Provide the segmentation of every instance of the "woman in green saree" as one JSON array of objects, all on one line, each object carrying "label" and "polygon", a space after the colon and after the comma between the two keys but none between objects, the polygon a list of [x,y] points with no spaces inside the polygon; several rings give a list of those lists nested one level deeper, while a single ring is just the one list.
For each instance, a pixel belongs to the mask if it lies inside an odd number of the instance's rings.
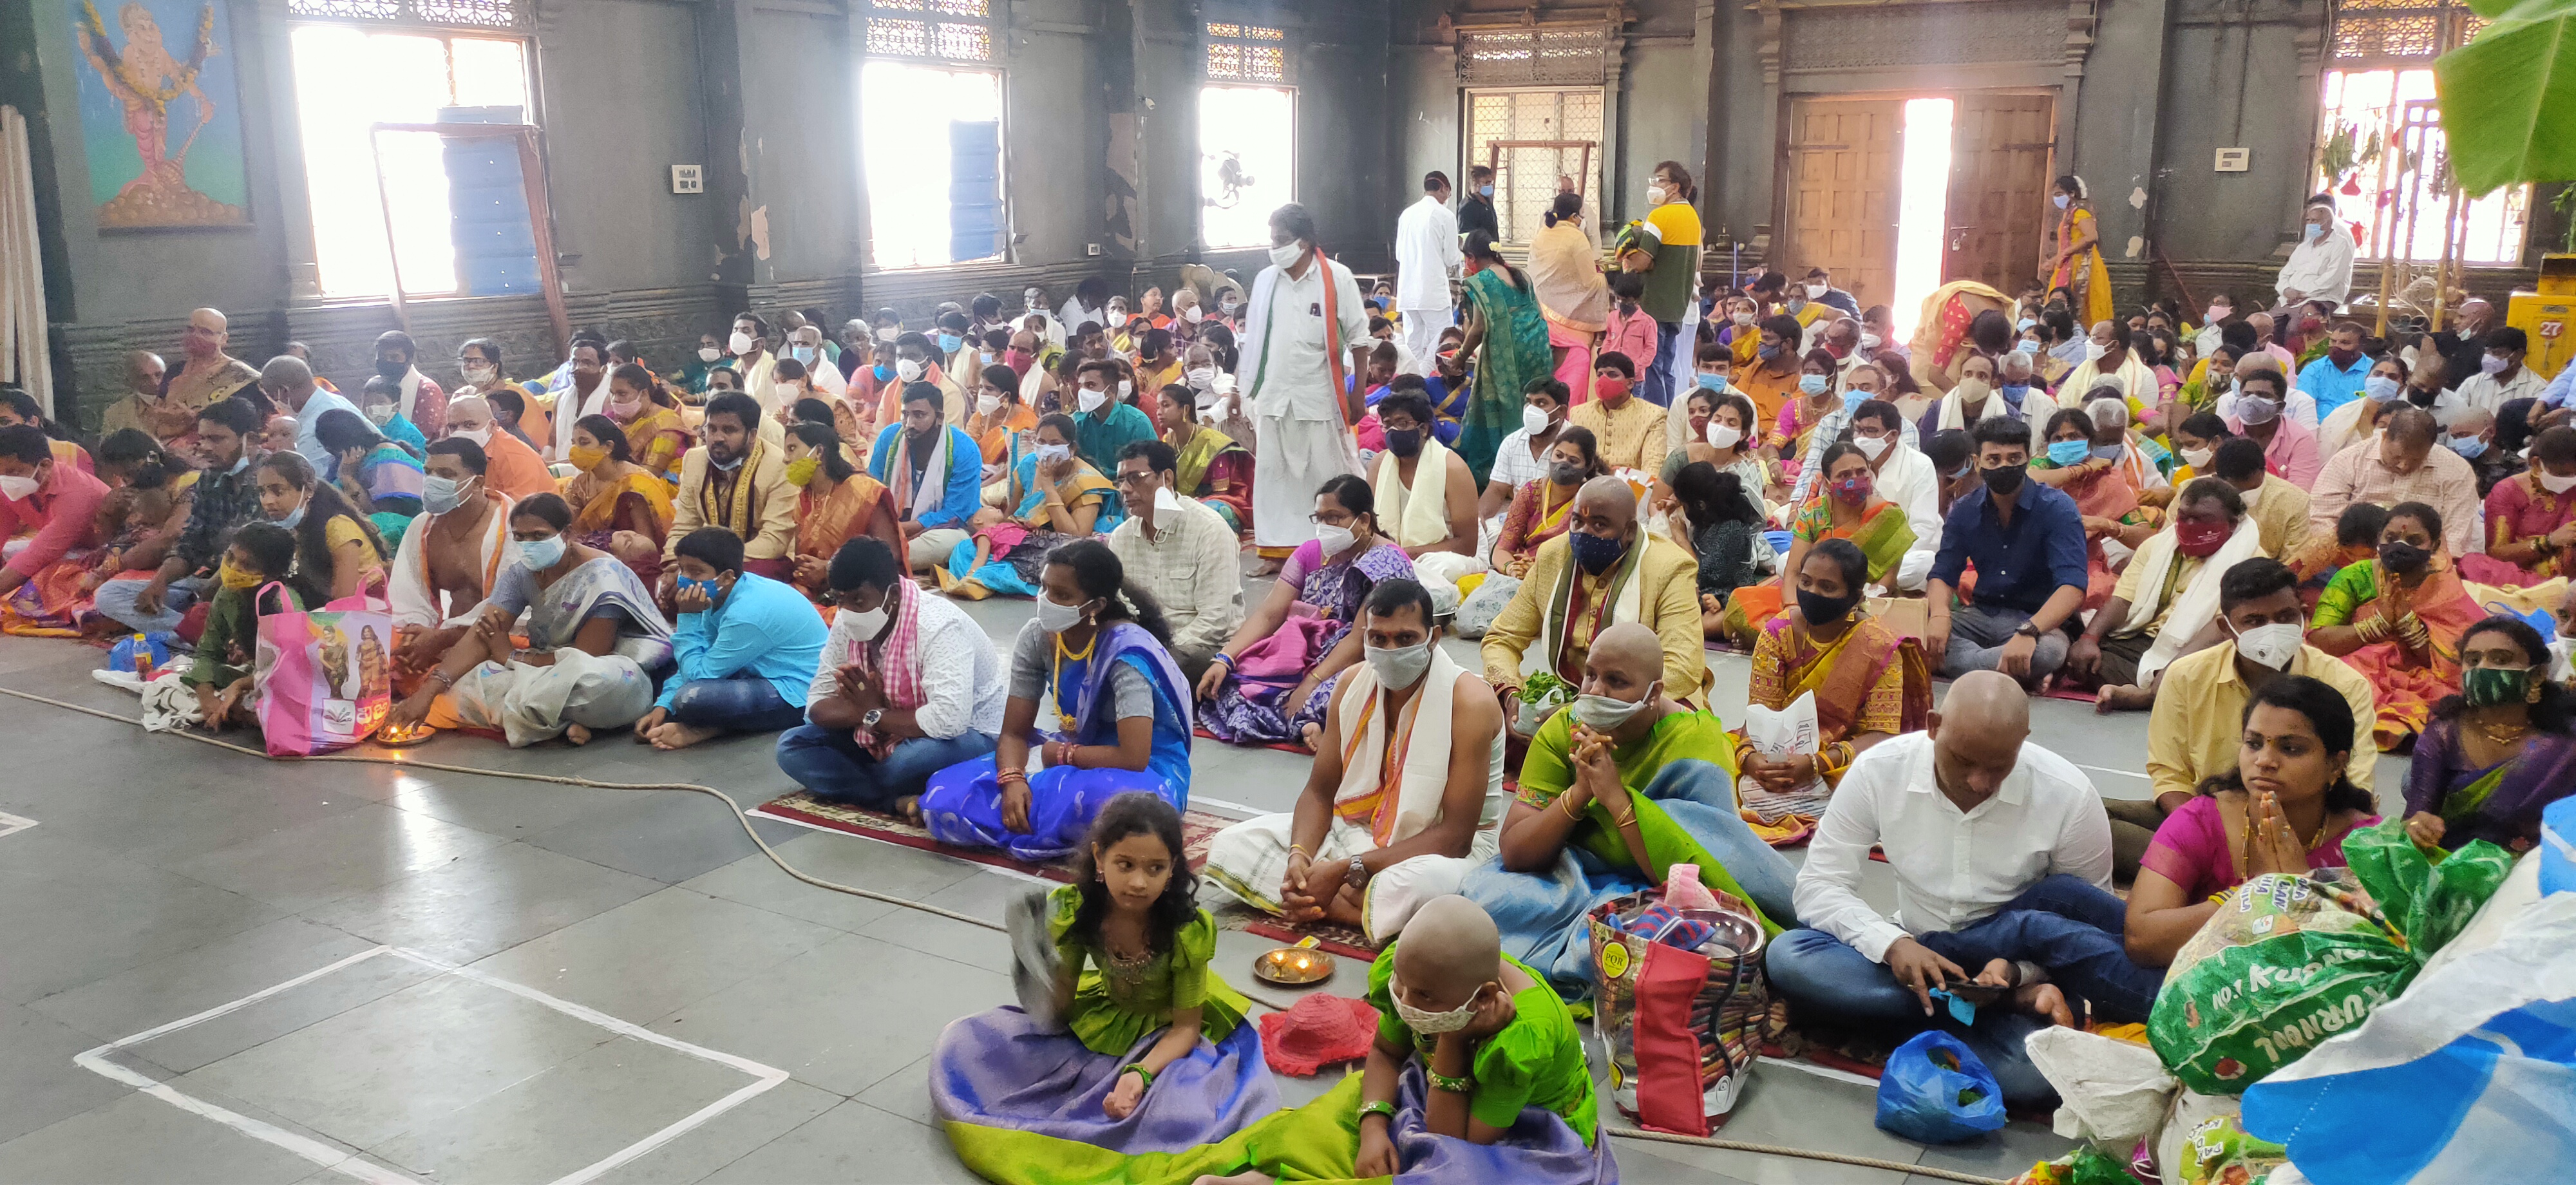
[{"label": "woman in green saree", "polygon": [[1494,247],[1491,236],[1478,232],[1468,235],[1465,245],[1467,312],[1460,355],[1475,358],[1474,387],[1454,449],[1468,462],[1478,488],[1485,486],[1497,449],[1504,438],[1520,426],[1520,408],[1528,381],[1550,376],[1554,364],[1545,318],[1528,277],[1506,264]]}]

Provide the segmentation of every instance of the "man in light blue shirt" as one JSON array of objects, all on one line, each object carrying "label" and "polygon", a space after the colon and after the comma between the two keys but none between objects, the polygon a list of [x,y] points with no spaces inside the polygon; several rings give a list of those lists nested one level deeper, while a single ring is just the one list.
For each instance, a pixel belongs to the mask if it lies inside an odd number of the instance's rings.
[{"label": "man in light blue shirt", "polygon": [[333,456],[316,435],[323,413],[335,409],[348,410],[354,415],[360,414],[357,408],[339,394],[319,388],[308,363],[291,355],[280,355],[266,364],[258,380],[262,393],[294,414],[297,422],[296,451],[312,464],[317,473],[326,475],[331,471]]},{"label": "man in light blue shirt", "polygon": [[2330,332],[2328,351],[2300,370],[2294,387],[2311,395],[2315,404],[2315,413],[2320,423],[2336,409],[2360,395],[2374,363],[2362,350],[2363,329],[2354,322],[2337,322]]},{"label": "man in light blue shirt", "polygon": [[635,736],[663,750],[682,749],[732,731],[774,732],[802,725],[809,688],[813,682],[828,631],[815,607],[794,587],[744,570],[743,540],[727,529],[706,526],[682,538],[676,549],[677,578],[674,599],[678,624],[673,637],[675,668],[654,708],[635,723]]},{"label": "man in light blue shirt", "polygon": [[2571,361],[2543,390],[2536,400],[2537,410],[2532,413],[2531,426],[2534,432],[2566,422],[2571,410],[2571,396],[2576,396],[2576,361]]}]

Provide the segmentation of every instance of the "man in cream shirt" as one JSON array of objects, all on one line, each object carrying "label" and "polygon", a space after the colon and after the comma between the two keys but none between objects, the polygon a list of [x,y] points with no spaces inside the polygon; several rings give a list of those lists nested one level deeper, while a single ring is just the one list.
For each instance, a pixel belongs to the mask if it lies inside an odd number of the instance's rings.
[{"label": "man in cream shirt", "polygon": [[1422,199],[1405,209],[1399,219],[1395,243],[1398,271],[1395,306],[1402,315],[1405,347],[1415,359],[1430,359],[1437,351],[1439,330],[1452,323],[1453,298],[1450,280],[1463,262],[1456,216],[1447,207],[1452,188],[1446,174],[1435,170],[1424,177]]}]

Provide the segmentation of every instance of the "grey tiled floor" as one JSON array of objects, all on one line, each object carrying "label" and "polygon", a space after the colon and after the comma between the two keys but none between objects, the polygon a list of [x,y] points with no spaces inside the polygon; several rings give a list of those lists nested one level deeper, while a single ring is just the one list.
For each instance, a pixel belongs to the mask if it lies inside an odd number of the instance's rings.
[{"label": "grey tiled floor", "polygon": [[[116,1064],[380,1176],[468,1184],[548,1181],[616,1153],[757,1080],[745,1071],[649,1041],[648,1033],[785,1072],[786,1080],[604,1174],[608,1182],[932,1182],[969,1180],[928,1115],[924,1060],[944,1022],[1007,997],[1001,937],[987,930],[801,884],[768,863],[714,799],[683,793],[589,789],[382,766],[270,763],[15,699],[0,699],[0,810],[39,824],[0,839],[0,1182],[343,1182],[351,1176],[73,1064],[79,1053],[257,993],[389,943],[593,1012],[578,1016],[500,987],[391,956],[367,958],[214,1019],[116,1052]],[[2065,1144],[2023,1124],[1974,1145],[1929,1151],[1874,1130],[1869,1090],[1778,1067],[1762,1069],[1724,1136],[2008,1176]],[[439,738],[413,756],[500,771],[716,784],[749,805],[790,789],[758,737],[662,756],[620,740],[517,751],[470,738]],[[809,874],[992,918],[1018,880],[939,855],[763,822],[762,835]],[[1803,1160],[1624,1142],[1616,1149],[1627,1181],[1895,1184],[1900,1174]],[[2090,768],[2108,796],[2143,796],[2144,717],[2095,718],[2082,705],[2042,701],[2037,737]],[[0,685],[132,715],[135,701],[86,677],[99,653],[67,643],[0,638]],[[1200,742],[1195,755],[1203,795],[1256,810],[1286,810],[1304,779],[1302,759]],[[1004,642],[1027,615],[1026,604],[986,602],[968,610]],[[1744,661],[1718,657],[1720,706],[1742,703]],[[1219,962],[1239,969],[1264,943],[1228,932]],[[1288,1080],[1282,1093],[1303,1102],[1323,1084]],[[1329,986],[1356,992],[1359,967],[1349,966]],[[1872,898],[1890,900],[1884,869],[1873,869]]]}]

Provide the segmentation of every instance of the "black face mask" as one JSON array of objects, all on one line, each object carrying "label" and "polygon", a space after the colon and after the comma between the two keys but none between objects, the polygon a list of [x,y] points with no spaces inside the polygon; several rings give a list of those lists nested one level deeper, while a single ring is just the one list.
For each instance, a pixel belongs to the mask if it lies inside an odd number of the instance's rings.
[{"label": "black face mask", "polygon": [[2429,549],[2407,542],[2388,542],[2380,545],[2378,553],[2380,560],[2393,574],[2409,575],[2423,570],[2428,566],[2431,555]]},{"label": "black face mask", "polygon": [[1385,442],[1389,450],[1399,457],[1409,458],[1418,455],[1421,450],[1423,442],[1423,432],[1419,429],[1395,430],[1389,429],[1384,432]]},{"label": "black face mask", "polygon": [[1806,623],[1812,626],[1833,624],[1848,615],[1861,598],[1856,592],[1842,597],[1826,597],[1809,590],[1801,589],[1796,592],[1798,606]]},{"label": "black face mask", "polygon": [[2008,465],[1980,469],[1980,476],[1989,490],[1997,496],[2010,497],[2016,494],[2023,483],[2026,473],[2025,465]]},{"label": "black face mask", "polygon": [[410,366],[408,362],[384,359],[379,359],[376,363],[376,369],[379,375],[391,381],[399,381],[408,373]]}]

